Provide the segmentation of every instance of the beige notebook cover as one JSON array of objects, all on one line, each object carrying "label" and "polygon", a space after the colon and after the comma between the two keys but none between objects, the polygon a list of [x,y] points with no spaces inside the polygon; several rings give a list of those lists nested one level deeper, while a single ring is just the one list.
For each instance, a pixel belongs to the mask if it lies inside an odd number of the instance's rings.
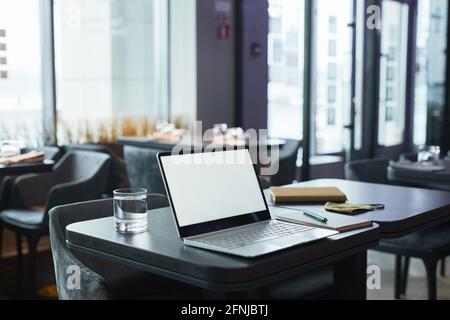
[{"label": "beige notebook cover", "polygon": [[304,203],[331,202],[335,202],[342,203],[347,201],[347,197],[339,188],[335,187],[306,188],[289,187],[271,187],[271,198],[274,204],[291,203]]},{"label": "beige notebook cover", "polygon": [[345,232],[353,230],[372,226],[373,222],[372,221],[350,216],[327,212],[324,210],[308,210],[323,216],[329,220],[325,223],[321,222],[304,214],[301,210],[297,210],[279,207],[269,207],[270,211],[273,217],[279,220],[298,224],[341,232]]}]

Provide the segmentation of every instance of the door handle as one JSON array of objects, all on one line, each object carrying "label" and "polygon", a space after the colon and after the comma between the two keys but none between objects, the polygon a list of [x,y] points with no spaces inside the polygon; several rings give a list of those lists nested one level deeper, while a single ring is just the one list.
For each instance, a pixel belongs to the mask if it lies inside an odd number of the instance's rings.
[{"label": "door handle", "polygon": [[353,124],[348,124],[343,126],[344,129],[353,130],[355,129],[355,125]]}]

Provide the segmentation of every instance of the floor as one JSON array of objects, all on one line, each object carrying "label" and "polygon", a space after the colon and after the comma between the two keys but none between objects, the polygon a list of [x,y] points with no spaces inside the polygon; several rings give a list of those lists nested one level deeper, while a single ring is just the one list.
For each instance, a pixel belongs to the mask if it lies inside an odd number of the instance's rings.
[{"label": "floor", "polygon": [[[0,269],[0,296],[3,296],[9,299],[16,299],[21,297],[17,289],[18,287],[18,280],[16,259],[14,258],[3,259]],[[55,278],[53,268],[53,263],[51,253],[50,251],[46,251],[39,254],[38,262],[38,266],[37,287],[41,288],[45,286],[51,285],[55,283]],[[47,300],[47,298],[38,298],[41,299]],[[26,256],[23,258],[26,259]]]},{"label": "floor", "polygon": [[[368,290],[368,300],[393,300],[394,256],[386,254],[370,251],[369,253],[368,264],[379,266],[381,270],[381,289],[372,290]],[[425,269],[419,260],[412,260],[407,293],[405,300],[420,300],[427,299]],[[17,279],[15,259],[8,259],[3,261],[0,271],[0,300],[3,295],[11,300],[18,297],[16,289]],[[55,282],[51,252],[44,252],[40,254],[38,266],[38,287],[46,286]],[[441,300],[450,300],[450,261],[447,262],[447,270],[448,278],[438,278],[438,298]]]},{"label": "floor", "polygon": [[[368,300],[392,300],[394,296],[394,271],[395,259],[393,255],[369,251],[368,264],[379,266],[381,270],[381,289],[368,290]],[[414,258],[411,262],[409,278],[408,279],[408,285],[406,297],[403,298],[406,300],[422,300],[427,299],[427,287],[425,269],[421,261]],[[438,300],[450,300],[450,257],[447,260],[447,278],[438,277]]]}]

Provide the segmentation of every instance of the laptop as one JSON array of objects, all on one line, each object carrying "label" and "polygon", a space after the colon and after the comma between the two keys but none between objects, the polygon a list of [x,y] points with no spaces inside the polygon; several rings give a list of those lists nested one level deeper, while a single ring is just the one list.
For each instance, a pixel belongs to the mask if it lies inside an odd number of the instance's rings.
[{"label": "laptop", "polygon": [[159,153],[158,161],[179,235],[185,245],[248,258],[256,257],[325,238],[339,233],[335,231],[316,228],[272,219],[268,206],[249,152],[246,148],[234,150],[190,151],[175,155],[171,153]]}]

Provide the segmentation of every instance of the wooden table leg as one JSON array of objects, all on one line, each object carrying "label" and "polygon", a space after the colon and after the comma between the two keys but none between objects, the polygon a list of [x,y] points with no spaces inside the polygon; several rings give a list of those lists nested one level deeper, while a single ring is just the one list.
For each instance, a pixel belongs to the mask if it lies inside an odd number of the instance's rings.
[{"label": "wooden table leg", "polygon": [[334,272],[334,285],[335,299],[344,300],[367,300],[367,253],[366,251],[357,255],[349,257],[335,263]]}]

